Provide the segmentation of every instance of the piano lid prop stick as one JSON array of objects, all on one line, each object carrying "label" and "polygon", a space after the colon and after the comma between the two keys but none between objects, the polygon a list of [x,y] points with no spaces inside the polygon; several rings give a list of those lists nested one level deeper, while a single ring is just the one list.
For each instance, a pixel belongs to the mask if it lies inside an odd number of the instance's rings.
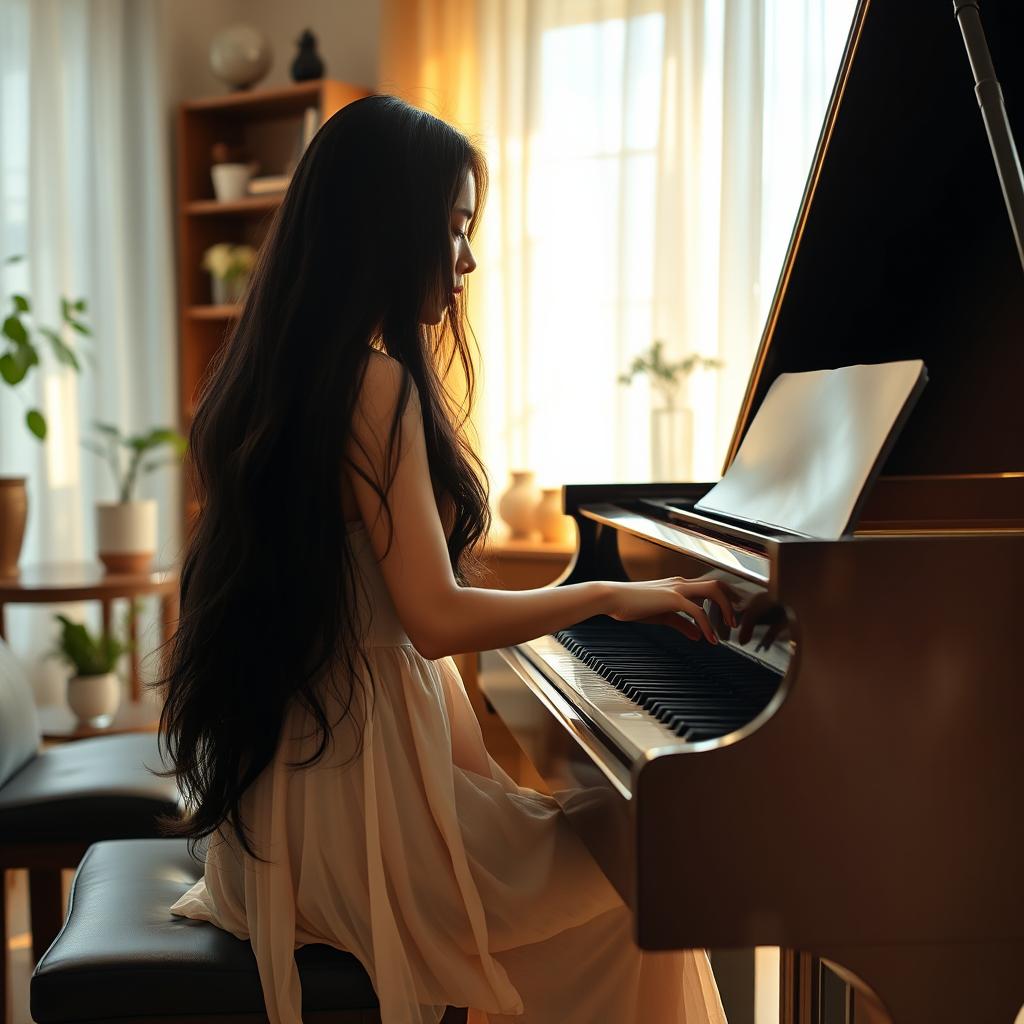
[{"label": "piano lid prop stick", "polygon": [[953,0],[954,13],[961,30],[975,82],[975,90],[1011,223],[1019,256],[1024,268],[1024,176],[1006,111],[1001,87],[997,79],[981,21],[978,0]]}]

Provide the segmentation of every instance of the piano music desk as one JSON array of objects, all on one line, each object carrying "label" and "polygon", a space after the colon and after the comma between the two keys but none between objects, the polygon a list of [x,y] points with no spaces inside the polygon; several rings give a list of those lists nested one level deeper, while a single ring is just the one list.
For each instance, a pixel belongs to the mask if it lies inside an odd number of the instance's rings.
[{"label": "piano music desk", "polygon": [[[490,539],[484,551],[483,558],[486,576],[477,584],[491,589],[522,590],[543,587],[559,578],[567,567],[576,549],[575,541],[568,544],[550,543],[532,540],[520,541],[497,536]],[[478,681],[479,653],[456,655],[456,661],[480,724],[488,751],[507,773],[521,784],[546,792],[546,786],[499,717],[490,710],[479,688]]]}]

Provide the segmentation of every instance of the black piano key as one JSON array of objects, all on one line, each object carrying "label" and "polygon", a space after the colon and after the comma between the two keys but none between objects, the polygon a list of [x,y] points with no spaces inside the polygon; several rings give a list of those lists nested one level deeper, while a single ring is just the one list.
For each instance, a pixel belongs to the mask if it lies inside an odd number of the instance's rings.
[{"label": "black piano key", "polygon": [[669,627],[640,623],[622,623],[603,616],[577,624],[555,634],[556,639],[576,658],[661,721],[680,737],[692,741],[719,737],[740,728],[759,714],[777,689],[780,679],[776,673],[722,645],[695,643]]}]

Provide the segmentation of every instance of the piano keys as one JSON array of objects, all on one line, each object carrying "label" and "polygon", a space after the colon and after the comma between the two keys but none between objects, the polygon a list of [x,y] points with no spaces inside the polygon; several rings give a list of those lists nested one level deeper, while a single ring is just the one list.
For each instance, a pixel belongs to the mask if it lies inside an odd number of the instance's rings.
[{"label": "piano keys", "polygon": [[[1024,664],[1017,636],[1024,625],[1024,424],[1021,419],[1024,366],[1024,285],[951,4],[868,0],[860,3],[728,456],[731,461],[772,381],[783,372],[922,358],[931,378],[849,532],[837,541],[816,540],[700,512],[694,507],[711,483],[567,485],[563,504],[579,529],[577,556],[561,582],[717,576],[764,618],[749,644],[718,620],[719,645],[691,644],[662,627],[595,620],[487,656],[480,685],[635,916],[637,942],[648,949],[777,945],[825,958],[856,985],[862,1008],[904,1024],[1009,1024],[1024,1004],[1024,747]],[[1024,134],[1024,6],[1013,0],[988,0],[982,12],[1015,133]]]}]

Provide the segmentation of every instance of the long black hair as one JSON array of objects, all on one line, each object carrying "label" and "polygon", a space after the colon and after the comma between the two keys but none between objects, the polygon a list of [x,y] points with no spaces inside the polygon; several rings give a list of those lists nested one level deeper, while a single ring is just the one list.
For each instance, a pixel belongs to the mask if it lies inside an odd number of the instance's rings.
[{"label": "long black hair", "polygon": [[[351,421],[371,349],[378,348],[401,363],[404,385],[386,444],[386,478],[370,481],[386,505],[402,413],[414,385],[420,397],[431,474],[438,498],[447,508],[448,549],[457,578],[465,582],[474,567],[473,549],[490,526],[484,472],[462,433],[473,392],[473,368],[466,336],[463,297],[453,295],[452,207],[469,171],[475,175],[479,210],[486,187],[486,169],[479,151],[454,127],[393,97],[373,95],[340,109],[320,128],[299,163],[260,252],[240,317],[202,391],[190,430],[190,468],[200,508],[183,557],[179,627],[166,648],[160,688],[165,701],[160,724],[188,816],[163,822],[163,833],[198,840],[227,823],[249,854],[256,857],[240,814],[241,796],[273,758],[287,704],[301,700],[319,726],[318,750],[301,767],[321,759],[335,723],[329,720],[321,688],[329,678],[346,718],[366,705],[355,696],[368,684],[354,615],[358,584],[342,517],[342,481],[348,462]],[[420,324],[421,311],[439,304],[446,309],[436,328]]]}]

